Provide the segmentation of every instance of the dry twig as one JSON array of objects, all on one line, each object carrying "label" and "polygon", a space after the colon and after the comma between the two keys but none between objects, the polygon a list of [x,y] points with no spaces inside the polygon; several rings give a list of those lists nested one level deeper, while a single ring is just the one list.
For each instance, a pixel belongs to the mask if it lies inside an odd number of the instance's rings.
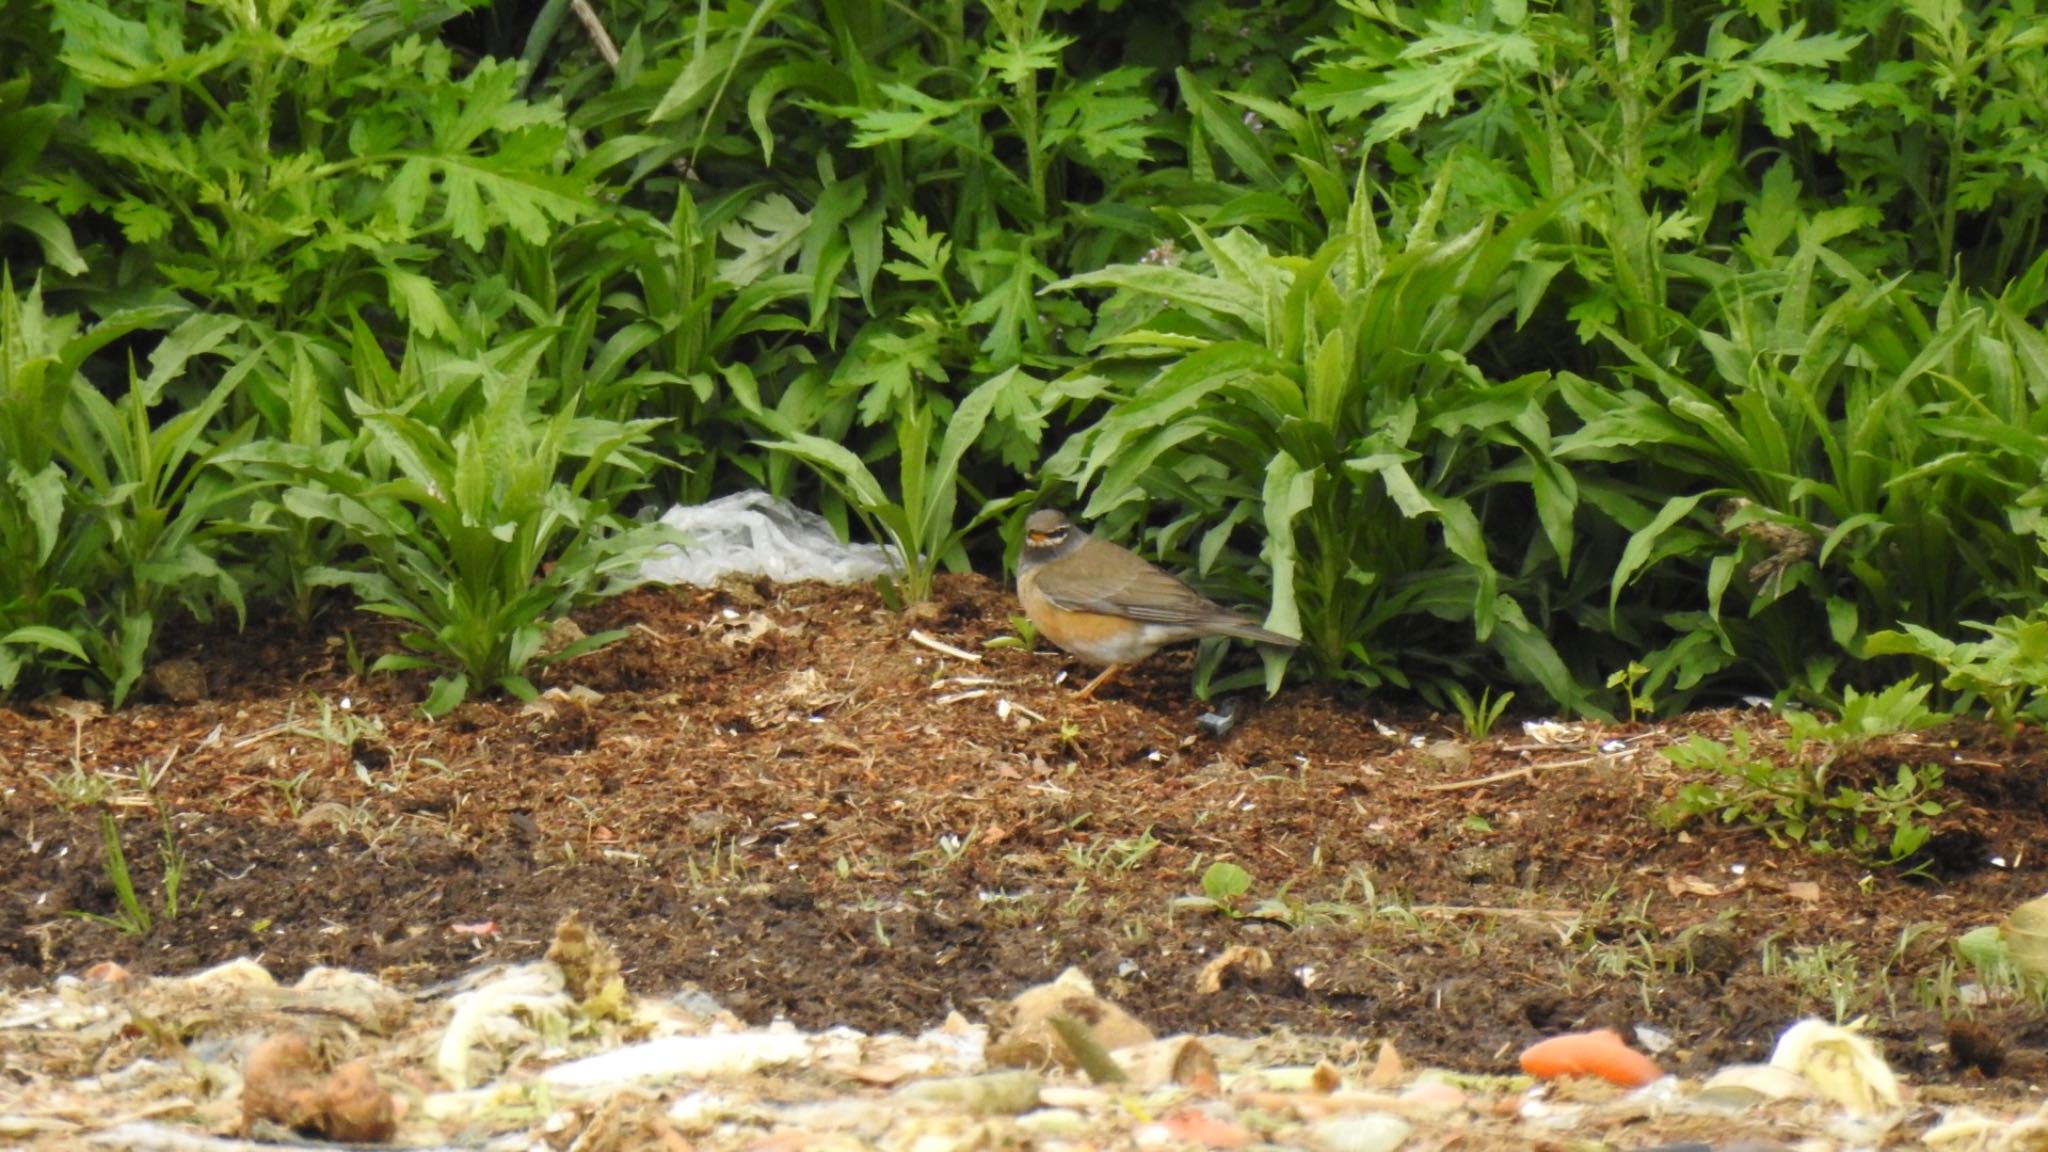
[{"label": "dry twig", "polygon": [[1421,786],[1420,791],[1443,792],[1479,787],[1533,774],[1540,770],[1590,765],[1601,762],[1606,757],[1594,756],[1542,764],[1531,764],[1474,779]]}]

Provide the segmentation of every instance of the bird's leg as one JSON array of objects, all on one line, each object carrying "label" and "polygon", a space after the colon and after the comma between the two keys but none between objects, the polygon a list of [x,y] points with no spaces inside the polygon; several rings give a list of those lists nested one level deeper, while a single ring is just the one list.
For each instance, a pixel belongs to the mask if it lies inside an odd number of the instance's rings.
[{"label": "bird's leg", "polygon": [[1075,698],[1082,700],[1092,699],[1097,689],[1115,679],[1123,671],[1124,665],[1118,664],[1110,664],[1078,692]]}]

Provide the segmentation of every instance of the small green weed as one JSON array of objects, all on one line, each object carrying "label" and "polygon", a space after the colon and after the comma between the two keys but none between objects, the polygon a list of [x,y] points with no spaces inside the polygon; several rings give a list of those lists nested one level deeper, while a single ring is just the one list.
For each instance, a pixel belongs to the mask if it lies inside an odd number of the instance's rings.
[{"label": "small green weed", "polygon": [[1149,826],[1136,837],[1114,839],[1098,836],[1086,842],[1070,841],[1062,847],[1062,854],[1075,869],[1087,872],[1128,872],[1153,855],[1161,845]]},{"label": "small green weed", "polygon": [[2008,734],[2015,731],[2021,719],[2041,720],[2048,711],[2048,696],[2044,696],[2043,685],[2048,685],[2048,613],[2037,612],[2026,618],[2006,616],[1991,624],[1967,620],[1963,626],[1986,633],[1985,640],[1952,641],[1920,625],[1906,624],[1902,631],[1879,631],[1866,638],[1865,651],[1868,656],[1911,655],[1930,661],[1944,671],[1943,688],[1963,694],[1958,711],[1971,711],[1979,703]]},{"label": "small green weed", "polygon": [[1636,661],[1630,661],[1625,667],[1609,676],[1604,684],[1608,689],[1621,689],[1627,704],[1628,715],[1630,724],[1654,712],[1655,702],[1651,694],[1644,686],[1651,669]]},{"label": "small green weed", "polygon": [[313,769],[309,768],[289,777],[282,777],[270,781],[271,786],[276,788],[285,805],[287,814],[292,821],[297,822],[303,817],[305,810],[305,799],[303,793],[303,786],[313,773]]},{"label": "small green weed", "polygon": [[936,840],[933,848],[913,853],[910,858],[935,871],[942,871],[950,868],[962,860],[982,834],[982,828],[976,827],[963,836],[950,832],[941,834]]},{"label": "small green weed", "polygon": [[111,926],[127,936],[147,935],[159,920],[138,889],[124,844],[115,808],[145,806],[154,808],[160,826],[159,861],[161,869],[161,920],[172,921],[189,908],[184,883],[188,863],[180,845],[169,808],[155,790],[175,760],[176,750],[166,755],[163,765],[152,771],[146,760],[137,766],[135,796],[127,796],[117,781],[101,773],[87,771],[75,761],[68,771],[45,780],[66,807],[98,807],[102,850],[102,868],[115,897],[117,909],[112,915],[69,909],[67,915]]},{"label": "small green weed", "polygon": [[1204,870],[1201,880],[1202,894],[1175,898],[1169,905],[1169,911],[1196,910],[1219,913],[1234,918],[1241,915],[1240,902],[1252,887],[1252,875],[1240,866],[1227,861],[1215,861]]},{"label": "small green weed", "polygon": [[99,773],[87,771],[75,765],[54,776],[45,776],[45,782],[64,807],[73,809],[99,805],[106,801],[113,791],[113,784]]},{"label": "small green weed", "polygon": [[720,884],[747,883],[753,876],[743,850],[743,845],[738,838],[718,837],[712,841],[708,858],[701,860],[694,851],[689,854],[686,863],[686,873],[691,885],[697,887]]},{"label": "small green weed", "polygon": [[1337,902],[1366,909],[1374,919],[1393,922],[1408,928],[1420,930],[1424,926],[1406,898],[1397,893],[1383,898],[1370,871],[1362,867],[1353,866],[1346,874],[1339,886]]},{"label": "small green weed", "polygon": [[1254,885],[1252,875],[1240,866],[1228,861],[1215,861],[1204,870],[1201,881],[1202,894],[1178,897],[1169,902],[1169,915],[1181,911],[1202,911],[1220,914],[1232,919],[1269,921],[1296,928],[1312,923],[1355,922],[1369,919],[1368,913],[1356,905],[1338,901],[1305,901],[1289,894],[1285,885],[1276,895],[1247,906],[1246,898]]},{"label": "small green weed", "polygon": [[73,910],[70,915],[108,925],[127,935],[146,935],[153,926],[152,914],[138,896],[123,846],[118,822],[110,811],[102,811],[100,815],[103,869],[115,893],[119,911],[112,916]]},{"label": "small green weed", "polygon": [[287,730],[293,734],[317,741],[335,750],[351,764],[360,767],[359,757],[367,750],[384,747],[388,742],[383,722],[379,717],[358,715],[345,698],[339,707],[326,699],[319,698],[319,722],[314,726],[294,725]]},{"label": "small green weed", "polygon": [[1852,687],[1846,690],[1838,716],[1833,721],[1803,710],[1785,713],[1789,739],[1799,743],[1818,743],[1830,746],[1834,755],[1857,748],[1875,739],[1920,731],[1942,723],[1948,717],[1924,705],[1930,688],[1908,679],[1875,693],[1861,693]]},{"label": "small green weed", "polygon": [[1826,765],[1814,766],[1795,760],[1780,764],[1771,751],[1760,748],[1746,730],[1735,730],[1727,744],[1699,736],[1664,753],[1679,768],[1710,777],[1683,785],[1676,799],[1658,809],[1654,817],[1664,827],[1676,829],[1696,819],[1712,819],[1724,824],[1744,823],[1763,831],[1779,846],[1798,844],[1819,852],[1845,850],[1873,864],[1896,865],[1911,859],[1925,844],[1932,830],[1922,821],[1940,815],[1944,806],[1929,797],[1942,787],[1943,773],[1938,765],[1898,766],[1896,779],[1864,791],[1840,785],[1830,790]]},{"label": "small green weed", "polygon": [[1062,718],[1058,736],[1061,749],[1068,754],[1077,755],[1081,750],[1082,729],[1078,723],[1070,719]]},{"label": "small green weed", "polygon": [[1647,1013],[1652,1008],[1659,979],[1667,966],[1650,937],[1640,930],[1633,930],[1614,940],[1596,940],[1587,947],[1584,958],[1598,977],[1608,980],[1632,980],[1636,982],[1640,1001]]},{"label": "small green weed", "polygon": [[1829,1005],[1834,1023],[1842,1024],[1867,1010],[1865,986],[1852,945],[1845,941],[1831,941],[1808,945],[1795,945],[1781,952],[1773,940],[1765,940],[1760,966],[1766,976],[1784,976],[1792,982],[1798,995],[1810,1001]]},{"label": "small green weed", "polygon": [[1020,615],[1013,615],[1008,618],[1013,633],[992,638],[984,642],[984,647],[991,649],[1012,649],[1030,652],[1036,648],[1038,635],[1036,627],[1027,617]]},{"label": "small green weed", "polygon": [[1776,845],[1799,844],[1816,851],[1846,851],[1867,862],[1885,866],[1907,863],[1923,848],[1932,832],[1925,821],[1941,814],[1944,806],[1932,797],[1943,785],[1943,770],[1935,764],[1897,765],[1895,777],[1862,789],[1836,784],[1831,778],[1842,756],[1879,738],[1922,729],[1940,721],[1941,716],[1925,707],[1927,688],[1908,681],[1869,695],[1848,690],[1839,717],[1829,720],[1807,713],[1788,714],[1783,741],[1761,738],[1737,728],[1726,743],[1699,736],[1664,752],[1677,767],[1707,777],[1684,785],[1675,800],[1657,809],[1657,822],[1674,830],[1697,818],[1747,824],[1765,832]]},{"label": "small green weed", "polygon": [[1463,686],[1454,682],[1447,682],[1444,689],[1457,711],[1464,729],[1471,740],[1480,741],[1488,737],[1509,704],[1515,697],[1515,692],[1509,691],[1495,697],[1490,686],[1484,689],[1476,701]]}]

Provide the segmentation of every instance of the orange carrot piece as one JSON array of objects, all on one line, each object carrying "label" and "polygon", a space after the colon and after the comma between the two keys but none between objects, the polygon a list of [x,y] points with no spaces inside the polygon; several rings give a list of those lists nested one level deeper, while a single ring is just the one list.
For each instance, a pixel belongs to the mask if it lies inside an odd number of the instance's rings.
[{"label": "orange carrot piece", "polygon": [[1654,1061],[1630,1047],[1613,1030],[1602,1029],[1589,1032],[1559,1035],[1532,1044],[1521,1053],[1520,1064],[1525,1072],[1542,1080],[1574,1075],[1597,1076],[1616,1084],[1632,1087],[1650,1083],[1663,1074]]}]

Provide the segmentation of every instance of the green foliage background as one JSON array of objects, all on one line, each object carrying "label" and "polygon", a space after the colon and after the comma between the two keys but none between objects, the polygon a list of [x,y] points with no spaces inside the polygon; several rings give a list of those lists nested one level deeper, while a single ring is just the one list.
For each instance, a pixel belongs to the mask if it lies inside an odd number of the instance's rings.
[{"label": "green foliage background", "polygon": [[664,542],[648,521],[661,506],[759,484],[896,542],[915,598],[939,567],[997,572],[1024,507],[1057,500],[1305,640],[1284,674],[1413,691],[1442,706],[1489,684],[1594,715],[1761,693],[1833,702],[1933,660],[1952,701],[2037,717],[2047,478],[2048,25],[2029,3],[1747,3],[1020,0],[627,0],[589,24],[558,0],[10,0],[0,40],[0,552],[0,694],[90,685],[120,701],[136,686],[170,617],[263,613],[318,627],[358,605],[403,621],[407,645],[379,665],[433,670],[432,711],[487,687],[531,693],[529,668],[588,648],[544,643],[547,626]]}]

